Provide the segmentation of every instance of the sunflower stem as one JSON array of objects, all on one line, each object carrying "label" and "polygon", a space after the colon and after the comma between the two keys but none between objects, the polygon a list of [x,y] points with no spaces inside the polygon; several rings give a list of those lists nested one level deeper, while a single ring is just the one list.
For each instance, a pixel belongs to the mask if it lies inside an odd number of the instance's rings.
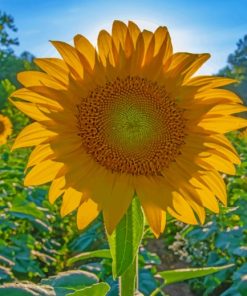
[{"label": "sunflower stem", "polygon": [[119,284],[120,296],[134,296],[136,293],[138,289],[138,255],[137,253],[136,257],[133,262],[129,267],[123,274],[119,279]]}]

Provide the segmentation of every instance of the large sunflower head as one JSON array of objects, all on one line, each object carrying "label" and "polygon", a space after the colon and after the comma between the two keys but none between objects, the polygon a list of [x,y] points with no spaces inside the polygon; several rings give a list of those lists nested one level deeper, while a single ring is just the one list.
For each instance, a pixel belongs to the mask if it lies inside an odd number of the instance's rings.
[{"label": "large sunflower head", "polygon": [[5,144],[7,141],[8,135],[9,137],[12,133],[12,126],[11,122],[8,117],[4,116],[0,114],[0,145]]},{"label": "large sunflower head", "polygon": [[30,156],[27,167],[31,168],[25,179],[25,185],[39,185],[50,181],[49,200],[53,202],[62,195],[61,215],[65,215],[77,209],[78,228],[85,228],[102,210],[107,231],[111,233],[126,211],[134,196],[139,197],[148,222],[157,237],[164,229],[166,213],[186,223],[195,224],[205,220],[205,208],[218,212],[218,199],[225,205],[226,201],[225,185],[219,173],[235,174],[234,164],[239,164],[239,158],[234,148],[223,134],[247,125],[246,120],[231,115],[246,110],[238,96],[228,90],[220,88],[235,81],[231,79],[208,76],[193,76],[197,69],[209,58],[209,54],[173,53],[170,37],[166,27],[158,27],[155,32],[140,29],[131,21],[127,25],[119,21],[114,21],[111,34],[104,30],[99,33],[97,49],[84,37],[78,34],[74,39],[74,46],[58,41],[52,42],[60,54],[62,59],[52,58],[36,59],[36,63],[43,71],[31,71],[19,73],[18,79],[25,87],[12,93],[11,100],[15,106],[35,120],[20,133],[13,148],[32,146],[36,146]]}]

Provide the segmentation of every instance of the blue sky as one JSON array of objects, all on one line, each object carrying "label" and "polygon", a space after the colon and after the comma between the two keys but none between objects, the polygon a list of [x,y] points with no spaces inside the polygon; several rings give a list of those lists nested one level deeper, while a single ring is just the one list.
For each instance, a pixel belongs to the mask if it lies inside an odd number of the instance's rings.
[{"label": "blue sky", "polygon": [[175,51],[208,52],[213,56],[199,72],[210,74],[215,73],[226,64],[228,54],[235,50],[237,40],[247,34],[247,16],[246,12],[247,0],[209,0],[205,1],[195,0],[169,0],[137,1],[131,0],[117,1],[107,0],[103,1],[73,0],[45,0],[41,1],[35,0],[0,0],[0,9],[12,15],[18,28],[18,37],[21,45],[15,50],[18,54],[26,49],[38,57],[58,56],[48,40],[62,40],[71,43],[74,35],[80,33],[88,37],[92,42],[96,43],[97,34],[99,30],[104,28],[110,30],[111,24],[114,19],[120,19],[124,21],[133,20],[139,24],[141,28],[153,29],[160,25],[167,25],[173,41]]}]

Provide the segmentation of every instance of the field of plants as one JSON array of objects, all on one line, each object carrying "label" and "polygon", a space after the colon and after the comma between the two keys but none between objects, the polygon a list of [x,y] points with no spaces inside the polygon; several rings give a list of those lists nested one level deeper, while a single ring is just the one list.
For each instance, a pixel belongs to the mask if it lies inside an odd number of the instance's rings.
[{"label": "field of plants", "polygon": [[[15,75],[22,70],[35,69],[32,55],[26,52],[19,56],[15,55],[13,48],[18,42],[5,35],[4,29],[0,29],[1,42],[0,53],[0,113],[10,118],[13,126],[13,132],[7,143],[0,146],[0,295],[21,295],[25,296],[38,295],[56,295],[61,296],[98,295],[97,286],[101,284],[101,290],[111,296],[118,295],[118,282],[112,278],[110,253],[101,216],[84,231],[79,231],[76,226],[75,215],[72,213],[64,218],[60,216],[60,199],[52,206],[47,199],[48,186],[24,187],[23,182],[27,160],[31,150],[23,149],[11,150],[15,137],[30,121],[6,99],[19,86]],[[227,185],[228,199],[228,207],[220,206],[220,215],[215,215],[208,211],[205,224],[200,226],[188,226],[168,216],[167,228],[159,239],[155,238],[147,225],[140,250],[139,261],[139,288],[142,295],[201,296],[247,296],[247,134],[236,132],[228,135],[239,154],[242,162],[235,176],[223,176]],[[247,35],[238,44],[237,49],[229,58],[229,64],[219,74],[236,78],[241,82],[234,86],[235,90],[246,99],[247,79]],[[189,279],[183,283],[172,283],[163,288],[161,279],[157,275],[158,271],[177,268],[221,266],[231,264],[230,268],[208,275],[194,279]],[[14,29],[13,18],[0,12],[0,27]],[[76,290],[91,286],[82,294],[76,293]],[[106,286],[102,282],[109,283],[110,289]]]}]

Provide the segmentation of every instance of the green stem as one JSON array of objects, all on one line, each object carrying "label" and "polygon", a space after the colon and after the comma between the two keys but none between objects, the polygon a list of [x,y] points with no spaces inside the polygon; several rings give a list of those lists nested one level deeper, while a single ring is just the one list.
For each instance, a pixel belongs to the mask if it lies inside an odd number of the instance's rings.
[{"label": "green stem", "polygon": [[150,295],[151,296],[155,296],[159,294],[165,286],[165,284],[164,282],[161,286],[156,288]]},{"label": "green stem", "polygon": [[126,271],[125,271],[119,279],[119,282],[120,296],[134,296],[138,288],[138,253],[136,257],[136,258]]}]

